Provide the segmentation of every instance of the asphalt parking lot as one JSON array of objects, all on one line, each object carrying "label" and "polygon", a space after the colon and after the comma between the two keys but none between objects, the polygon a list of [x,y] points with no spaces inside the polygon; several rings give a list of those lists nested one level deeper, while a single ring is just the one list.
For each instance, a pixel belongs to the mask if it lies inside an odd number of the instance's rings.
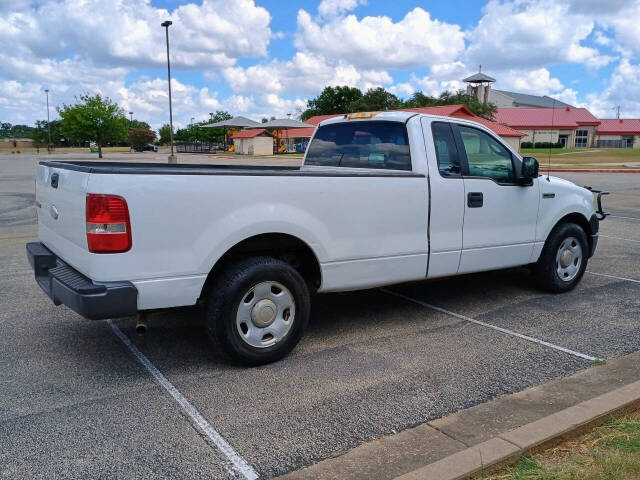
[{"label": "asphalt parking lot", "polygon": [[24,244],[37,238],[33,202],[34,158],[0,155],[0,432],[0,478],[112,477],[125,478],[228,478],[275,477],[341,453],[368,441],[507,394],[591,367],[594,359],[608,359],[640,351],[640,174],[564,174],[575,183],[611,190],[604,203],[613,215],[602,223],[598,250],[577,290],[565,295],[549,295],[536,291],[526,269],[514,269],[372,291],[315,296],[309,332],[291,355],[276,364],[248,369],[229,365],[210,348],[195,310],[187,309],[152,316],[146,336],[136,336],[132,319],[93,322],[83,319],[65,307],[55,307],[37,286],[25,257]]}]

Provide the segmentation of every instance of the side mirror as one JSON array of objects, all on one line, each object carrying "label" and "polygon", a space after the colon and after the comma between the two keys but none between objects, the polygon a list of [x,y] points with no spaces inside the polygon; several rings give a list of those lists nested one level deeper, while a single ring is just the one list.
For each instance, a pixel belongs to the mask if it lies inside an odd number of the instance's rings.
[{"label": "side mirror", "polygon": [[531,185],[533,180],[538,177],[539,173],[539,164],[536,158],[532,157],[523,157],[522,164],[520,180],[520,185]]}]

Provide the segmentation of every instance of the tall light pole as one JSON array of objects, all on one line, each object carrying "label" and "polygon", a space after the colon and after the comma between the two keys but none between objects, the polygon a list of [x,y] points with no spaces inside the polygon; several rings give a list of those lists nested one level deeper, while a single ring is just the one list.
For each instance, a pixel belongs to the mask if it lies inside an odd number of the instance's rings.
[{"label": "tall light pole", "polygon": [[211,123],[213,120],[214,113],[213,112],[209,112],[210,118]]},{"label": "tall light pole", "polygon": [[132,127],[133,118],[132,117],[134,112],[130,111],[128,112],[130,116],[130,128],[132,128]]},{"label": "tall light pole", "polygon": [[168,29],[171,24],[172,26],[172,21],[167,20],[167,21],[162,22],[161,26],[165,27],[166,33],[167,64],[168,70],[168,87],[169,99],[170,121],[170,137],[171,153],[168,159],[168,163],[177,163],[177,159],[174,153],[173,131],[172,118],[172,109],[171,86],[170,56],[169,51],[169,38]]},{"label": "tall light pole", "polygon": [[51,134],[50,125],[49,106],[48,97],[49,89],[45,89],[46,98],[47,114],[47,118],[48,138],[48,145],[47,150],[50,155],[51,152]]}]

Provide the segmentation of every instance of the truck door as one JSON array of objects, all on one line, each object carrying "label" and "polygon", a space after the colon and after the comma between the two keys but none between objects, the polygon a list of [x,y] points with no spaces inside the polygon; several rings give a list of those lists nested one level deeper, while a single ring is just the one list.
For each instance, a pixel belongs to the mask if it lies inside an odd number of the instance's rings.
[{"label": "truck door", "polygon": [[427,277],[431,278],[456,274],[458,270],[463,240],[462,233],[464,210],[464,186],[461,167],[461,161],[451,124],[444,121],[431,122],[428,118],[421,118],[428,160],[430,194],[429,233],[430,256]]},{"label": "truck door", "polygon": [[478,128],[460,124],[452,124],[462,161],[464,197],[463,245],[458,273],[463,273],[509,267],[529,263],[534,245],[540,195],[538,179],[534,179],[532,186],[522,186],[517,184],[515,159],[509,150],[499,141],[488,133]]}]

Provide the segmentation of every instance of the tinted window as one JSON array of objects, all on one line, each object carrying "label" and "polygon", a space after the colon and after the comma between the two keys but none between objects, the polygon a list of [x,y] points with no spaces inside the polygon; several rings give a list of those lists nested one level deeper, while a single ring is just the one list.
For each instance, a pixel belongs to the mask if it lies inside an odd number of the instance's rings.
[{"label": "tinted window", "polygon": [[462,138],[468,162],[470,176],[487,177],[492,179],[499,183],[514,183],[514,174],[512,160],[510,152],[501,144],[489,135],[480,130],[460,125],[458,127]]},{"label": "tinted window", "polygon": [[576,132],[575,143],[575,147],[582,148],[586,148],[587,146],[588,134],[588,130],[577,130]]},{"label": "tinted window", "polygon": [[460,176],[461,172],[459,158],[457,149],[450,124],[442,122],[433,122],[432,129],[439,170],[442,176]]},{"label": "tinted window", "polygon": [[331,124],[319,127],[309,147],[305,162],[306,165],[363,168],[411,170],[411,165],[407,134],[405,124],[397,122],[369,121],[352,122]]}]

